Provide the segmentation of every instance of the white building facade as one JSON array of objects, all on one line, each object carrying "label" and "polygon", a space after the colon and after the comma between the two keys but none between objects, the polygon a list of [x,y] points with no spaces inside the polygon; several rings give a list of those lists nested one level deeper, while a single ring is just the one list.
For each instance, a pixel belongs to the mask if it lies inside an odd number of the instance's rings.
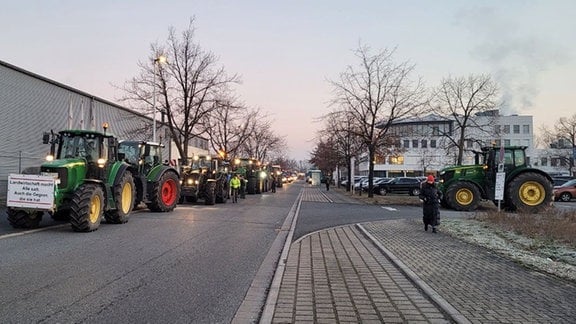
[{"label": "white building facade", "polygon": [[[420,176],[428,174],[435,174],[443,168],[455,164],[457,160],[457,149],[450,142],[448,137],[457,138],[459,130],[454,119],[432,114],[425,116],[400,120],[391,125],[390,132],[397,137],[395,147],[383,149],[391,154],[385,156],[381,156],[375,161],[374,176],[379,177]],[[468,128],[464,145],[465,150],[463,158],[463,164],[474,164],[474,151],[478,151],[483,147],[494,145],[498,147],[502,145],[507,146],[526,146],[528,158],[535,155],[533,135],[533,116],[519,115],[500,116],[496,110],[472,117],[476,125],[482,125],[481,128]],[[368,162],[362,162],[359,167],[360,175],[368,175]]]}]

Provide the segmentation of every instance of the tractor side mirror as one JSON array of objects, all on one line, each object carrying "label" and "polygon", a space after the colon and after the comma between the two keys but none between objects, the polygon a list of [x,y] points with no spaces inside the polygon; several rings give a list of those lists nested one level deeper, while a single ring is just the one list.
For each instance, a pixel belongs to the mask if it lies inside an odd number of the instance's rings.
[{"label": "tractor side mirror", "polygon": [[49,144],[50,140],[50,133],[46,132],[44,132],[42,138],[43,145],[44,144]]}]

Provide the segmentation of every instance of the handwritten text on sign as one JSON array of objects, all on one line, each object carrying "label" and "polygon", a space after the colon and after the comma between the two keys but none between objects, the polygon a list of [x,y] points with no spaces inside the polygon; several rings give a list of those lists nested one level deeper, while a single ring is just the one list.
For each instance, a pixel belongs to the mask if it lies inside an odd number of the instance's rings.
[{"label": "handwritten text on sign", "polygon": [[8,178],[7,207],[15,207],[39,209],[50,209],[53,207],[54,199],[54,189],[55,181],[53,177],[36,175],[20,174],[10,174]]}]

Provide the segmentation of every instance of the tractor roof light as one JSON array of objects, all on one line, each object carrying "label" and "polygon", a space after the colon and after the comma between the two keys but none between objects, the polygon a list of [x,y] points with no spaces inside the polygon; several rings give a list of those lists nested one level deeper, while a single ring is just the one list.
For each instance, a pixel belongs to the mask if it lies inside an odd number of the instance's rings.
[{"label": "tractor roof light", "polygon": [[52,154],[48,154],[45,159],[47,160],[45,161],[52,161],[54,160],[54,156]]},{"label": "tractor roof light", "polygon": [[208,161],[212,160],[211,159],[211,156],[206,156],[205,160],[206,159]]},{"label": "tractor roof light", "polygon": [[199,160],[199,156],[195,155],[194,154],[193,159],[194,161],[198,161]]}]

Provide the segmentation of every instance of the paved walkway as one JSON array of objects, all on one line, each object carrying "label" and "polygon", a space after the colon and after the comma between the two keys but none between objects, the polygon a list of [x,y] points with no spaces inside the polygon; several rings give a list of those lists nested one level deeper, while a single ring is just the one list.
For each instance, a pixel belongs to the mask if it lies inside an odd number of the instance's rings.
[{"label": "paved walkway", "polygon": [[[411,219],[382,221],[329,229],[305,236],[291,245],[273,313],[272,323],[506,323],[576,323],[576,284],[527,269],[486,249],[460,241],[442,233],[436,234],[424,232],[420,221]],[[350,199],[334,190],[327,192],[314,188],[305,188],[302,197],[304,201],[322,201],[328,203]]]}]

